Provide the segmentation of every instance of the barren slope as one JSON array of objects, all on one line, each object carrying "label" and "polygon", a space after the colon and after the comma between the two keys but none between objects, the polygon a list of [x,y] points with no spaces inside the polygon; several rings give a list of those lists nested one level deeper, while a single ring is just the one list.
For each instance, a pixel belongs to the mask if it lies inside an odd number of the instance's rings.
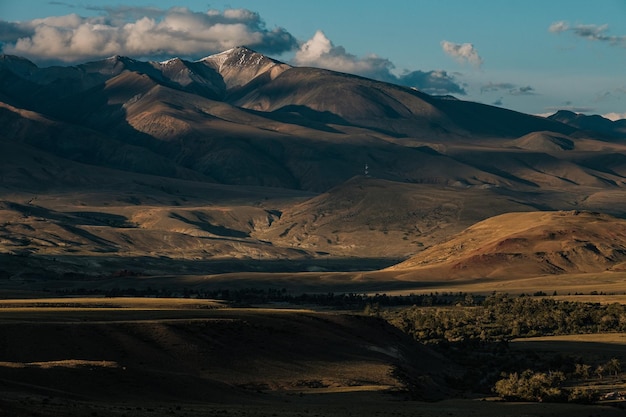
[{"label": "barren slope", "polygon": [[[175,58],[161,62],[144,62],[120,56],[72,67],[39,68],[23,58],[0,57],[0,123],[0,149],[1,252],[15,268],[2,274],[15,277],[39,264],[38,277],[48,268],[59,274],[80,270],[101,271],[103,275],[140,265],[153,274],[173,271],[207,273],[218,272],[206,266],[213,261],[232,261],[233,272],[256,270],[259,262],[287,260],[320,260],[358,258],[349,269],[361,268],[362,260],[385,259],[390,262],[411,256],[488,217],[512,211],[590,209],[624,216],[626,204],[626,144],[555,121],[446,97],[431,96],[409,88],[320,69],[291,67],[245,48],[237,48],[193,62]],[[310,265],[292,265],[282,271],[300,270]]]},{"label": "barren slope", "polygon": [[[359,176],[318,196],[287,208],[271,227],[256,235],[281,245],[325,252],[334,255],[346,255],[358,257],[385,257],[400,258],[412,255],[473,224],[488,217],[510,211],[533,210],[532,204],[513,201],[505,195],[499,195],[496,189],[490,188],[401,183]],[[490,201],[489,206],[484,206],[485,199]]]},{"label": "barren slope", "polygon": [[[118,403],[146,402],[170,402],[237,403],[272,399],[267,394],[290,392],[376,391],[414,389],[419,396],[429,399],[439,398],[445,390],[443,375],[456,368],[381,319],[369,317],[316,313],[305,311],[205,309],[200,306],[151,309],[85,308],[12,308],[0,311],[0,332],[3,342],[0,348],[0,390],[31,392],[91,401],[114,400]],[[408,372],[412,374],[411,382],[400,378]],[[418,387],[410,384],[420,379],[427,382]]]},{"label": "barren slope", "polygon": [[408,260],[390,268],[408,278],[413,271],[419,274],[431,270],[450,278],[517,277],[553,274],[597,272],[622,269],[626,260],[626,221],[599,213],[571,211],[567,212],[542,212],[510,213],[494,217],[476,224],[442,244],[436,245]]}]

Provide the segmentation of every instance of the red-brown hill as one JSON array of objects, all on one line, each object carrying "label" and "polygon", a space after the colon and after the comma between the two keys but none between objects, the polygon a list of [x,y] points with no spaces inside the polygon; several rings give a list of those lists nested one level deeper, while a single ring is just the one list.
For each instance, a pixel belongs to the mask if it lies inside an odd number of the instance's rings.
[{"label": "red-brown hill", "polygon": [[408,279],[429,273],[449,279],[460,278],[496,278],[526,277],[553,274],[598,272],[609,270],[622,269],[626,260],[626,220],[599,213],[572,211],[560,212],[532,212],[503,214],[478,223],[441,244],[436,245],[405,261],[388,269],[397,273],[399,278]]}]

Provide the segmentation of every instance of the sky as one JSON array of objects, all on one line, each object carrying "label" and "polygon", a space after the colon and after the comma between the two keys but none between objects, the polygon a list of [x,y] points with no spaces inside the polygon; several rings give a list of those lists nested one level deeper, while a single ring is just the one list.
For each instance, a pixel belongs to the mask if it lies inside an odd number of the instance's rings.
[{"label": "sky", "polygon": [[357,0],[232,0],[225,2],[186,0],[128,0],[124,3],[104,0],[65,1],[37,0],[0,0],[0,53],[23,56],[42,66],[75,64],[118,55],[148,60],[161,60],[177,56],[194,60],[241,45],[293,65],[318,67],[351,73],[416,88],[429,94],[446,95],[532,114],[548,115],[562,109],[585,114],[599,114],[614,120],[626,117],[626,0],[553,0],[549,1],[529,0]]}]

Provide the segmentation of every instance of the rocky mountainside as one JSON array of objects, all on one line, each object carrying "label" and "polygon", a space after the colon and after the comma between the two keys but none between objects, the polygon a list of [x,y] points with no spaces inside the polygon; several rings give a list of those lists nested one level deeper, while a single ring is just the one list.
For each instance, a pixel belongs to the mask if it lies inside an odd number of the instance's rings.
[{"label": "rocky mountainside", "polygon": [[[428,95],[412,89],[321,69],[293,67],[241,47],[192,62],[175,58],[162,62],[144,62],[119,56],[71,67],[40,68],[25,59],[6,55],[0,58],[0,98],[4,125],[3,140],[25,144],[73,161],[135,172],[150,173],[177,178],[193,178],[228,184],[271,186],[318,191],[324,191],[362,173],[366,164],[373,175],[379,178],[420,183],[460,183],[470,185],[528,184],[525,174],[474,162],[465,167],[466,159],[450,155],[447,151],[484,146],[486,140],[505,151],[560,151],[525,140],[510,144],[502,139],[513,139],[537,132],[564,138],[574,134],[578,141],[591,138],[576,136],[578,128],[569,124],[475,103]],[[604,181],[622,181],[585,168],[585,172]],[[38,134],[46,123],[55,125],[54,129],[45,128],[45,138]]]},{"label": "rocky mountainside", "polygon": [[[563,112],[544,118],[448,97],[431,96],[413,89],[322,69],[294,67],[241,47],[193,61],[176,58],[161,62],[146,62],[119,56],[75,66],[41,68],[23,58],[4,55],[0,59],[0,252],[12,257],[0,275],[12,276],[23,267],[36,274],[42,268],[60,274],[85,270],[85,265],[96,265],[107,274],[128,265],[150,271],[185,270],[271,269],[274,261],[301,260],[296,268],[333,269],[335,259],[357,259],[344,269],[387,266],[435,246],[475,223],[504,213],[555,210],[592,210],[626,217],[626,142],[621,135],[622,123]],[[214,269],[201,262],[236,260],[236,264]],[[14,256],[30,256],[27,264]]]}]

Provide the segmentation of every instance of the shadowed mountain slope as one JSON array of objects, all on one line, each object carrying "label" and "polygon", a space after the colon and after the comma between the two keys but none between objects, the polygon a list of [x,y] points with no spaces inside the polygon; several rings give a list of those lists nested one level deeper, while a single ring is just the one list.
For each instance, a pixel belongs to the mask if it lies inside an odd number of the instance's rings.
[{"label": "shadowed mountain slope", "polygon": [[[130,403],[148,398],[152,401],[178,403],[189,401],[207,403],[237,404],[243,401],[270,401],[273,394],[357,391],[391,391],[413,390],[415,395],[428,400],[439,399],[447,389],[443,376],[459,371],[454,365],[381,319],[370,317],[283,310],[241,310],[220,309],[209,311],[190,308],[151,311],[138,309],[134,312],[110,309],[68,312],[52,310],[45,320],[28,320],[28,312],[17,322],[0,321],[0,334],[3,340],[0,373],[3,389],[22,390],[26,387],[63,398]],[[402,375],[413,375],[411,380],[402,380]],[[38,342],[32,343],[36,333]]]}]

